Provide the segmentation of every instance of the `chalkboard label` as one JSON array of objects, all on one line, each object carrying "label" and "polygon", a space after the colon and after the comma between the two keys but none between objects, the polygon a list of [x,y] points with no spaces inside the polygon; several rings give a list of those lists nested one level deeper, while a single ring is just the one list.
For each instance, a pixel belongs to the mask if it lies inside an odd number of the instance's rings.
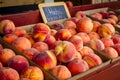
[{"label": "chalkboard label", "polygon": [[49,3],[39,4],[39,8],[42,16],[43,17],[43,21],[46,23],[56,21],[62,20],[70,18],[70,15],[68,10],[64,2],[58,2],[54,3]]}]

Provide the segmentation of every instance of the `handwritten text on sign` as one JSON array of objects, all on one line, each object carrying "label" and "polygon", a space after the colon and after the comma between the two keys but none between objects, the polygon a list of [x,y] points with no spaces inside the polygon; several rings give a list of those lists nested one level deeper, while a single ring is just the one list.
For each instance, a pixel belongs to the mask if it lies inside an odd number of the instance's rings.
[{"label": "handwritten text on sign", "polygon": [[47,7],[43,7],[44,14],[45,14],[48,22],[55,21],[55,20],[59,20],[64,19],[69,17],[67,15],[65,9],[63,5],[58,5],[60,6],[53,6],[49,7],[51,6]]}]

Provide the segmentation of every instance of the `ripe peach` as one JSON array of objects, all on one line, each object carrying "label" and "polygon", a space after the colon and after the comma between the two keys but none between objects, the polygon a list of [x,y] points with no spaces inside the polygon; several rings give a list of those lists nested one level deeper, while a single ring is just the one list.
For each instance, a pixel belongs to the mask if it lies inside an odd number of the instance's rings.
[{"label": "ripe peach", "polygon": [[84,57],[86,55],[90,54],[94,54],[93,48],[92,50],[91,48],[87,46],[83,46],[83,48],[79,51],[82,57]]},{"label": "ripe peach", "polygon": [[60,40],[55,41],[50,47],[49,45],[50,50],[54,50],[57,45],[62,41]]},{"label": "ripe peach", "polygon": [[57,32],[57,30],[53,29],[51,29],[51,35],[54,36]]},{"label": "ripe peach", "polygon": [[3,68],[3,65],[0,61],[0,69]]},{"label": "ripe peach", "polygon": [[82,58],[82,54],[81,56],[80,52],[76,51],[76,55],[75,58],[83,59]]},{"label": "ripe peach", "polygon": [[75,29],[76,28],[76,24],[72,21],[70,20],[68,20],[64,22],[64,28],[69,29],[70,28],[74,28]]},{"label": "ripe peach", "polygon": [[37,23],[33,28],[33,34],[32,32],[33,36],[33,39],[34,37],[35,41],[43,41],[48,38],[49,38],[49,37],[51,33],[49,26],[43,23]]},{"label": "ripe peach", "polygon": [[7,66],[8,61],[13,57],[16,55],[14,51],[10,49],[6,48],[5,48],[1,50],[0,51],[0,62],[5,66]]},{"label": "ripe peach", "polygon": [[118,53],[119,56],[120,54],[120,44],[115,44],[112,46]]},{"label": "ripe peach", "polygon": [[36,55],[40,53],[37,49],[33,48],[28,48],[30,49],[25,49],[23,52],[24,55],[31,60],[33,60],[36,56]]},{"label": "ripe peach", "polygon": [[19,74],[15,69],[8,67],[2,67],[4,68],[0,69],[0,80],[19,80],[20,78]]},{"label": "ripe peach", "polygon": [[110,24],[115,25],[116,23],[114,19],[110,18],[107,19]]},{"label": "ripe peach", "polygon": [[67,41],[63,41],[59,42],[59,44],[57,44],[54,50],[56,56],[58,60],[59,61],[65,63],[69,62],[75,58],[76,52],[76,48],[75,47],[71,42]]},{"label": "ripe peach", "polygon": [[93,24],[91,19],[87,17],[83,17],[85,18],[80,19],[77,24],[77,31],[79,32],[83,32],[87,33],[91,32],[93,28]]},{"label": "ripe peach", "polygon": [[110,38],[104,37],[106,38],[101,38],[101,40],[103,43],[106,49],[107,46],[108,47],[115,45],[114,44],[112,39]]},{"label": "ripe peach", "polygon": [[109,15],[109,17],[113,19],[113,21],[114,19],[117,24],[118,20],[118,17],[115,15]]},{"label": "ripe peach", "polygon": [[8,34],[13,33],[15,29],[15,25],[13,21],[9,20],[2,20],[0,23],[0,32],[4,34]]},{"label": "ripe peach", "polygon": [[101,64],[102,64],[102,60],[98,55],[94,54],[87,54],[89,55],[85,55],[83,58],[83,60],[85,60],[89,66],[89,68],[92,68]]},{"label": "ripe peach", "polygon": [[43,52],[49,49],[48,45],[47,44],[47,43],[40,41],[39,42],[35,42],[32,46],[32,48],[34,48],[41,52]]},{"label": "ripe peach", "polygon": [[120,43],[120,35],[118,34],[116,34],[112,36],[112,41],[113,39],[114,44],[116,44]]},{"label": "ripe peach", "polygon": [[57,65],[57,61],[56,57],[52,51],[48,50],[47,50],[43,52],[39,52],[41,53],[37,55],[33,60],[34,62],[46,70],[48,70],[56,66]]},{"label": "ripe peach", "polygon": [[56,42],[56,40],[54,36],[50,35],[50,37],[43,42],[47,43],[48,46],[50,46]]},{"label": "ripe peach", "polygon": [[15,31],[12,33],[19,37],[22,37],[27,34],[26,30],[22,28],[15,28]]},{"label": "ripe peach", "polygon": [[75,35],[77,32],[75,28],[69,28],[68,30],[71,34],[71,36]]},{"label": "ripe peach", "polygon": [[69,20],[73,21],[76,25],[79,20],[77,17],[71,17]]},{"label": "ripe peach", "polygon": [[78,52],[79,51],[83,48],[83,43],[82,38],[76,35],[74,35],[68,40],[71,42],[72,42]]},{"label": "ripe peach", "polygon": [[112,59],[116,58],[117,56],[118,58],[118,53],[117,52],[114,48],[110,47],[105,48],[104,50],[102,50],[104,54],[105,54]]},{"label": "ripe peach", "polygon": [[0,44],[0,50],[4,49],[3,48],[2,44]]},{"label": "ripe peach", "polygon": [[3,41],[4,39],[7,43],[12,44],[13,41],[18,38],[15,34],[5,34],[7,35],[3,36]]},{"label": "ripe peach", "polygon": [[99,19],[97,20],[102,20],[103,18],[101,14],[97,12],[95,14],[94,12],[91,16],[94,18]]},{"label": "ripe peach", "polygon": [[58,65],[56,66],[50,70],[51,73],[60,80],[65,80],[71,77],[71,73],[66,66],[62,65]]},{"label": "ripe peach", "polygon": [[100,37],[98,33],[96,32],[90,32],[89,34],[88,32],[88,37],[89,35],[90,39],[96,39],[94,38],[100,39]]},{"label": "ripe peach", "polygon": [[15,56],[10,59],[8,63],[8,67],[10,67],[18,71],[18,73],[21,73],[21,71],[29,66],[29,63],[26,58],[20,55],[17,55]]},{"label": "ripe peach", "polygon": [[102,37],[107,37],[111,38],[115,33],[115,28],[109,23],[105,23],[101,25],[98,29],[98,34]]},{"label": "ripe peach", "polygon": [[101,24],[101,23],[97,21],[92,21],[93,25],[93,27],[92,31],[97,32],[99,26],[100,28]]},{"label": "ripe peach", "polygon": [[100,39],[93,39],[91,40],[86,44],[96,50],[103,50],[105,47],[103,43]]},{"label": "ripe peach", "polygon": [[39,67],[34,66],[30,66],[26,68],[21,72],[20,77],[23,78],[27,78],[31,80],[44,80],[44,75],[42,71]]},{"label": "ripe peach", "polygon": [[23,51],[26,49],[32,48],[31,47],[31,42],[25,37],[19,37],[13,41],[12,45],[18,50],[22,52]]},{"label": "ripe peach", "polygon": [[77,13],[76,11],[75,17],[79,19],[81,19],[87,16],[86,15],[83,11],[78,11]]},{"label": "ripe peach", "polygon": [[89,68],[88,64],[86,63],[87,62],[82,59],[77,58],[73,60],[67,64],[67,67],[70,71],[72,75],[74,75],[87,71]]},{"label": "ripe peach", "polygon": [[31,34],[27,34],[23,36],[28,39],[31,43],[32,46],[35,42]]},{"label": "ripe peach", "polygon": [[58,31],[59,30],[64,28],[64,25],[62,23],[56,22],[54,23],[49,27],[52,29],[54,29]]},{"label": "ripe peach", "polygon": [[68,7],[73,7],[73,3],[70,1],[66,1],[65,3],[67,6]]},{"label": "ripe peach", "polygon": [[109,17],[109,15],[107,11],[101,11],[100,14],[102,15],[103,19],[105,19]]},{"label": "ripe peach", "polygon": [[84,32],[80,32],[75,35],[77,35],[82,38],[83,42],[83,44],[86,44],[89,40],[90,42],[90,38],[88,34]]},{"label": "ripe peach", "polygon": [[56,40],[67,40],[72,36],[69,30],[67,29],[60,29],[60,31],[59,29],[55,35]]}]

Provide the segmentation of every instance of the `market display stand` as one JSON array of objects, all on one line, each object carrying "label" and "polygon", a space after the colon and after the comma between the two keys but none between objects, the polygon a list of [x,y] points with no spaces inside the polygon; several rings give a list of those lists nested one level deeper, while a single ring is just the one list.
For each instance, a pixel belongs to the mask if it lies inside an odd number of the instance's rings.
[{"label": "market display stand", "polygon": [[[83,78],[78,79],[81,80],[120,80],[120,60],[118,60],[106,66],[102,67],[102,68],[95,71],[90,74],[87,75],[82,77]],[[35,11],[30,11],[22,12],[17,14],[1,15],[0,17],[0,21],[5,19],[9,19],[13,21],[15,23],[16,27],[27,25],[31,24],[35,24],[41,22],[43,22],[41,15],[39,11],[40,10],[33,10]],[[118,1],[116,2],[104,3],[100,4],[86,5],[80,6],[76,6],[69,8],[70,13],[72,17],[74,16],[76,12],[81,10],[82,11],[94,9],[108,7],[115,10],[116,9],[120,9],[120,1]]]}]

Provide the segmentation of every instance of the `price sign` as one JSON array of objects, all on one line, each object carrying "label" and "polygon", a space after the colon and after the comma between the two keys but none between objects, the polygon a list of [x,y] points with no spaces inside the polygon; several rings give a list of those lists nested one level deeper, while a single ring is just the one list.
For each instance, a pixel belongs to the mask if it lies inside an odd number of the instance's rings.
[{"label": "price sign", "polygon": [[53,3],[43,3],[38,5],[40,11],[43,18],[44,23],[54,22],[59,21],[65,20],[71,17],[70,16],[70,15],[67,7],[64,2],[57,2]]}]

